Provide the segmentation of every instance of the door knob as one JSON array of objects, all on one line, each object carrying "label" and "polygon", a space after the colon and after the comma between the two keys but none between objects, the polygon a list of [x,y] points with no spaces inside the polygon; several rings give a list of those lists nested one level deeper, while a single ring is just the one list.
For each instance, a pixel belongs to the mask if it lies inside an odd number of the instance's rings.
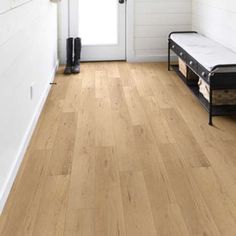
[{"label": "door knob", "polygon": [[125,0],[119,0],[120,5],[121,4],[124,4],[125,2]]}]

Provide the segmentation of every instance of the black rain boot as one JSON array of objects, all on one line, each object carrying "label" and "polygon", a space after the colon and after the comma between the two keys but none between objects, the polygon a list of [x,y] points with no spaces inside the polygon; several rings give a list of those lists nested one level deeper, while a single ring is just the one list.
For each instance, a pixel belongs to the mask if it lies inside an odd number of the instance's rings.
[{"label": "black rain boot", "polygon": [[73,66],[72,73],[76,74],[80,73],[80,65],[81,49],[82,49],[81,38],[75,38],[74,43],[74,61]]},{"label": "black rain boot", "polygon": [[64,74],[67,75],[71,74],[72,73],[73,63],[73,38],[68,38],[67,41],[66,50],[67,58],[66,67],[64,71]]}]

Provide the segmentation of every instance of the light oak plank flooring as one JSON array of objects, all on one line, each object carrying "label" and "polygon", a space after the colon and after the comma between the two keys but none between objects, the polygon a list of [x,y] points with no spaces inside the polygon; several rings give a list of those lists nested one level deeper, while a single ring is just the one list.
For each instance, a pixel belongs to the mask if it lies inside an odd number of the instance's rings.
[{"label": "light oak plank flooring", "polygon": [[82,63],[82,70],[80,75],[63,76],[61,67],[55,79],[56,85],[52,87],[35,131],[4,210],[0,218],[0,236],[7,236],[142,236],[236,236],[236,119],[227,117],[214,118],[214,127],[207,126],[208,115],[173,71],[168,73],[166,63],[140,63],[131,64],[124,62],[101,62],[99,63]]}]

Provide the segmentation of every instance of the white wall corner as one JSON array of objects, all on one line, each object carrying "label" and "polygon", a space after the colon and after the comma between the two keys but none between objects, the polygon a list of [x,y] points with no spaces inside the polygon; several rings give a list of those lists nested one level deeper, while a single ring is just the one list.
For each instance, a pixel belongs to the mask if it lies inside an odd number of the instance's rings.
[{"label": "white wall corner", "polygon": [[37,124],[39,118],[42,111],[47,98],[51,87],[50,83],[53,82],[57,71],[59,67],[59,61],[58,59],[51,74],[50,79],[48,83],[42,96],[37,108],[30,124],[27,130],[23,139],[22,144],[17,155],[14,163],[13,163],[11,171],[10,171],[7,179],[3,188],[3,190],[0,194],[0,216],[2,213],[5,205],[10,192],[13,185],[19,169],[22,162],[25,154],[26,152],[32,136]]}]

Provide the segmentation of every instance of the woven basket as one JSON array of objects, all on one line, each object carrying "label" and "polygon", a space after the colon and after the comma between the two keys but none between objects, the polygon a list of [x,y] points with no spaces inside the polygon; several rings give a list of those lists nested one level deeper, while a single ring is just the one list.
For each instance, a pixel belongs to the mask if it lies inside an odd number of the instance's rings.
[{"label": "woven basket", "polygon": [[[236,89],[231,89],[233,90],[213,90],[212,101],[213,105],[236,105]],[[198,83],[199,87],[199,91],[209,102],[210,92],[209,85],[202,79],[200,78]]]}]

